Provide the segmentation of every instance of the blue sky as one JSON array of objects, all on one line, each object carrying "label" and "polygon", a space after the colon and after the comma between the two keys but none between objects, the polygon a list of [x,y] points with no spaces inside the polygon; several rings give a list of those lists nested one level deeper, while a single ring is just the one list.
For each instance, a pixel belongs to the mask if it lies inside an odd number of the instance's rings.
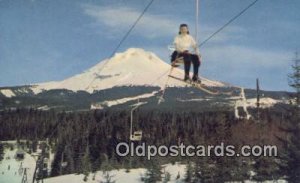
[{"label": "blue sky", "polygon": [[[82,72],[110,56],[117,44],[148,3],[148,0],[101,0],[96,1],[88,0],[84,1],[68,0],[0,0],[0,86],[6,86],[21,85],[63,79]],[[200,49],[203,59],[200,71],[202,75],[208,78],[222,81],[246,87],[255,87],[255,80],[258,76],[261,81],[261,88],[267,90],[290,90],[287,81],[287,76],[291,71],[291,66],[295,51],[299,51],[300,37],[300,0],[261,0],[244,14]],[[179,23],[186,23],[190,25],[190,32],[194,36],[195,13],[194,0],[155,0],[144,16],[118,51],[122,52],[131,47],[139,47],[155,53],[165,61],[169,63],[169,56],[170,52],[167,47],[173,40],[178,31]],[[254,0],[200,0],[199,40],[202,41]]]}]

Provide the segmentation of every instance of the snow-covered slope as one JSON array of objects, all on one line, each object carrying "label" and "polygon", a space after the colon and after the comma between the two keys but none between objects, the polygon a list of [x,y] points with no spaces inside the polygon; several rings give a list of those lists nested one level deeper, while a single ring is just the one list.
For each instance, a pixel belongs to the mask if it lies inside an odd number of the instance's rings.
[{"label": "snow-covered slope", "polygon": [[[153,53],[142,50],[144,49],[135,48],[131,48],[122,53],[118,53],[108,60],[101,61],[96,65],[80,74],[73,76],[62,81],[55,81],[35,84],[37,85],[31,88],[36,94],[43,90],[58,89],[67,89],[75,91],[84,90],[91,93],[95,90],[100,90],[115,87],[113,86],[139,85],[164,86],[170,69],[170,65],[163,61]],[[210,86],[225,86],[223,82],[214,81],[202,78],[203,83]],[[167,82],[169,86],[185,86],[185,83],[171,79]],[[183,69],[175,68],[172,73],[172,75],[182,78],[183,76]]]},{"label": "snow-covered slope", "polygon": [[[288,101],[286,100],[278,100],[268,97],[262,97],[264,98],[260,98],[260,107],[263,108],[268,108],[273,106],[278,103],[288,103]],[[250,107],[256,107],[257,103],[256,105],[257,99],[255,98],[249,98],[251,99],[247,99],[247,105]]]},{"label": "snow-covered slope", "polygon": [[1,89],[0,92],[1,93],[5,96],[9,98],[12,97],[16,96],[15,95],[15,93],[9,89]]}]

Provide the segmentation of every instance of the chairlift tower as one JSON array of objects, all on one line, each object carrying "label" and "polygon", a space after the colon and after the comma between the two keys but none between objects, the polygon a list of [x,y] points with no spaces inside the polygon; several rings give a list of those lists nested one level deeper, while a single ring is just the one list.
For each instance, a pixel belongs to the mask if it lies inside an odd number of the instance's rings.
[{"label": "chairlift tower", "polygon": [[28,183],[27,173],[27,169],[29,168],[24,168],[23,176],[22,179],[21,183]]}]

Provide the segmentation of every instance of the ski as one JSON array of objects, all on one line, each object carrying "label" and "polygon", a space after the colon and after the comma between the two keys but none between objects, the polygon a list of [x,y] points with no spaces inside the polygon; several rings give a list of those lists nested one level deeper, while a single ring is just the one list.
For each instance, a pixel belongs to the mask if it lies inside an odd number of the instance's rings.
[{"label": "ski", "polygon": [[206,88],[205,89],[205,85],[192,82],[187,82],[182,79],[179,78],[171,75],[167,75],[170,77],[177,80],[181,81],[190,85],[196,88],[201,90],[202,91],[212,95],[217,95],[224,94],[218,91],[213,91]]}]

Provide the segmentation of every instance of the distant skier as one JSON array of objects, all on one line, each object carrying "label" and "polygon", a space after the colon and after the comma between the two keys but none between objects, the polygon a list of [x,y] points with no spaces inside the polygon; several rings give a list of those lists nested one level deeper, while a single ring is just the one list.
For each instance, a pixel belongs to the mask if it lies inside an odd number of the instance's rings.
[{"label": "distant skier", "polygon": [[[181,24],[179,29],[179,33],[174,40],[175,50],[172,54],[171,59],[172,66],[173,65],[177,64],[174,62],[178,57],[183,57],[184,63],[184,69],[185,73],[184,80],[185,81],[191,80],[189,75],[191,62],[192,64],[193,62],[193,69],[194,73],[192,79],[193,83],[194,82],[202,83],[198,75],[198,72],[200,64],[201,64],[199,51],[198,50],[196,42],[193,37],[189,34],[189,32],[187,24]],[[191,53],[190,50],[192,48],[194,49],[194,53]]]}]

